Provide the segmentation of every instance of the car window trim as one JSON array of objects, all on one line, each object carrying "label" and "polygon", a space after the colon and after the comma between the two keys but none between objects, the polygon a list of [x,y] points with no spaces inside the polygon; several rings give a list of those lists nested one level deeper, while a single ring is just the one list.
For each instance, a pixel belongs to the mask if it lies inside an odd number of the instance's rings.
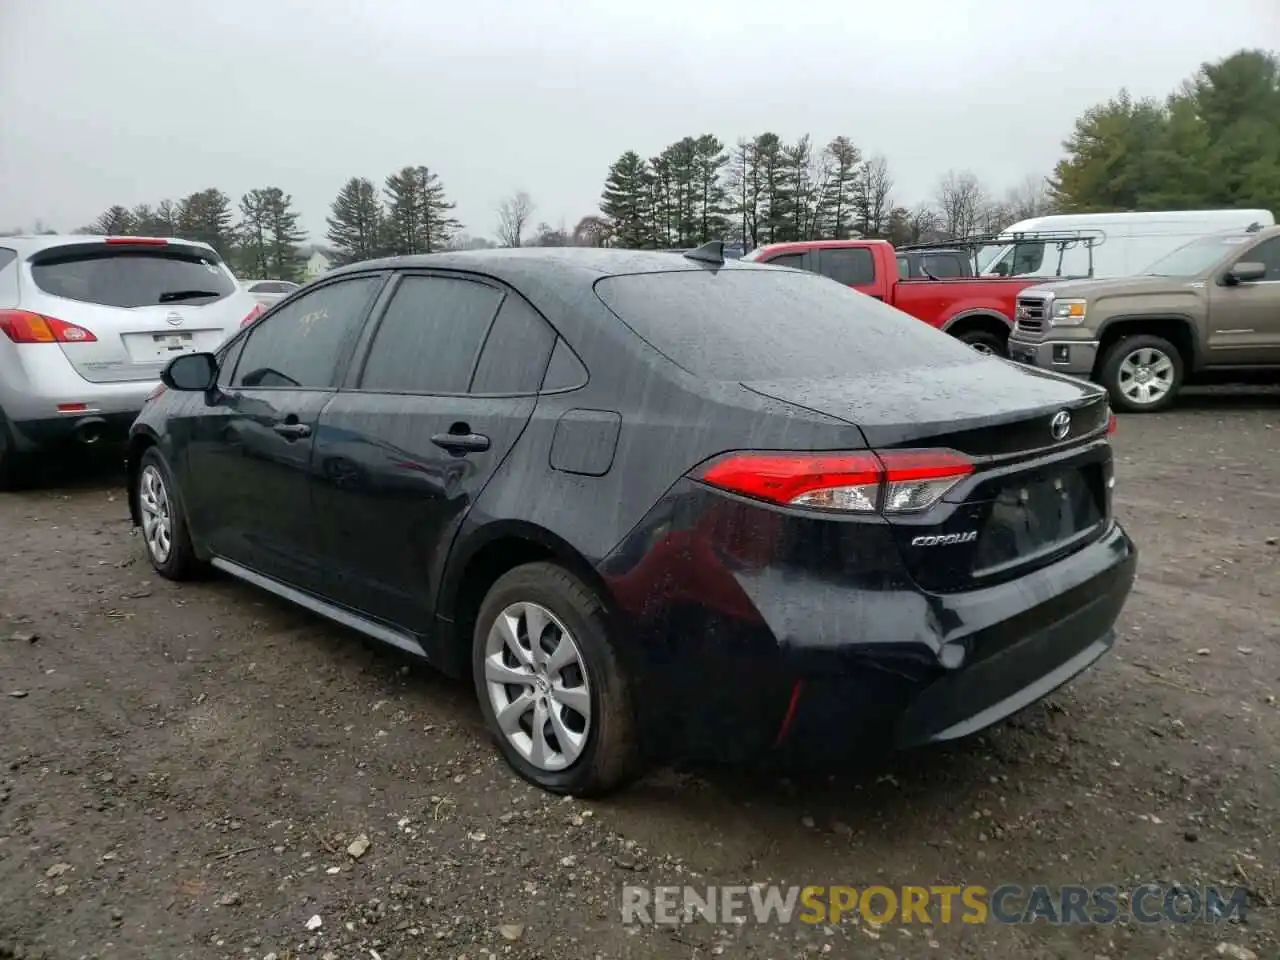
[{"label": "car window trim", "polygon": [[410,277],[454,279],[476,282],[494,289],[501,295],[473,361],[467,382],[469,388],[474,382],[479,362],[502,307],[510,296],[519,297],[552,332],[557,340],[562,338],[557,328],[531,302],[512,287],[486,274],[457,270],[411,268],[394,271],[392,279],[374,304],[374,308],[366,322],[364,331],[356,344],[344,383],[339,388],[339,392],[383,396],[497,399],[522,398],[565,392],[567,390],[544,391],[537,389],[530,391],[490,393],[455,392],[393,391],[364,389],[361,385],[371,347],[393,297],[404,279]]},{"label": "car window trim", "polygon": [[248,387],[234,383],[243,352],[242,346],[236,358],[236,369],[232,371],[230,382],[222,392],[230,394],[264,391],[281,392],[297,392],[334,391],[339,390],[349,368],[358,334],[367,324],[372,310],[378,303],[386,288],[388,271],[378,270],[344,274],[301,289],[287,299],[280,301],[226,344],[223,349],[229,349],[236,339],[249,337],[272,317],[304,291],[309,295],[337,284],[354,280],[373,279],[381,283],[362,315],[353,326],[357,334],[348,333],[342,346],[331,378],[333,382],[328,387],[306,387],[259,385]]}]

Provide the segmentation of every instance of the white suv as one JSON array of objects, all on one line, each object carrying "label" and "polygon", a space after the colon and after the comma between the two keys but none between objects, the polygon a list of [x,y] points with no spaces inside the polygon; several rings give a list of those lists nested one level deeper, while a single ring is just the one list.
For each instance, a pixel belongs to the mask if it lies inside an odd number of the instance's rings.
[{"label": "white suv", "polygon": [[15,481],[15,467],[30,454],[62,442],[124,438],[168,360],[185,351],[214,351],[226,338],[264,309],[241,288],[215,250],[206,244],[174,239],[121,237],[43,236],[0,238],[0,487]]}]

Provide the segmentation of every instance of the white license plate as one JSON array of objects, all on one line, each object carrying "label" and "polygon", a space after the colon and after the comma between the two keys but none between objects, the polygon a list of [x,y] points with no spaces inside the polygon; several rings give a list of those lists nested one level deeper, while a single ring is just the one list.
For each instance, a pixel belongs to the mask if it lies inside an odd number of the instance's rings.
[{"label": "white license plate", "polygon": [[171,357],[196,350],[196,331],[185,331],[184,332],[135,334],[125,335],[125,343],[131,358],[134,362],[167,362]]}]

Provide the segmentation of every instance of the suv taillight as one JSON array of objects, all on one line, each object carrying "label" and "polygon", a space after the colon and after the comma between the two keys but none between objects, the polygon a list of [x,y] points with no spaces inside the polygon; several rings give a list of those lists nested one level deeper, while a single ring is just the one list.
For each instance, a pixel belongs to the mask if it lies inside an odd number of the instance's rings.
[{"label": "suv taillight", "polygon": [[249,324],[264,312],[264,306],[256,303],[252,310],[245,317],[241,322],[241,327],[247,326]]},{"label": "suv taillight", "polygon": [[1116,433],[1118,425],[1117,419],[1115,413],[1109,411],[1106,431],[1108,435],[1112,435]]},{"label": "suv taillight", "polygon": [[716,459],[694,475],[703,482],[720,489],[777,504],[845,512],[899,514],[920,512],[933,506],[962,479],[972,473],[975,465],[968,457],[954,451],[922,449],[847,453],[776,453],[754,452],[732,453]]},{"label": "suv taillight", "polygon": [[77,343],[96,342],[97,338],[92,332],[80,326],[32,312],[17,310],[0,310],[0,330],[15,344],[48,343]]}]

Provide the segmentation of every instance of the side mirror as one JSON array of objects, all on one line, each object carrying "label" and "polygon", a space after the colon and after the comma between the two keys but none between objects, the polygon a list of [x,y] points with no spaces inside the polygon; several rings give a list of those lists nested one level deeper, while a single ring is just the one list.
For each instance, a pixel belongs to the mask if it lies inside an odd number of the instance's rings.
[{"label": "side mirror", "polygon": [[189,353],[175,358],[168,363],[159,377],[165,386],[176,391],[197,392],[205,392],[211,389],[216,383],[218,368],[216,357],[211,353]]},{"label": "side mirror", "polygon": [[1228,285],[1236,285],[1242,283],[1263,281],[1267,274],[1267,266],[1260,262],[1238,262],[1228,270],[1224,278]]}]

